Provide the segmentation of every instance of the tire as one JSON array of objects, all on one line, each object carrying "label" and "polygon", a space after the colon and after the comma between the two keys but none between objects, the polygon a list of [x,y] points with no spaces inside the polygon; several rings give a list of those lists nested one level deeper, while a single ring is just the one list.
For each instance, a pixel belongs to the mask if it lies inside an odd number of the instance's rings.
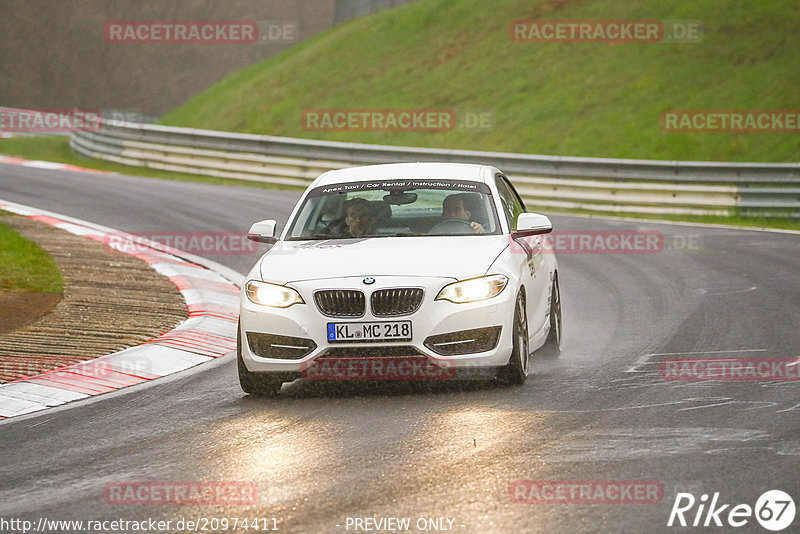
[{"label": "tire", "polygon": [[277,397],[283,383],[282,378],[278,378],[263,374],[250,372],[243,361],[241,347],[242,341],[240,325],[237,325],[237,364],[239,380],[241,388],[245,393],[255,396],[262,397]]},{"label": "tire", "polygon": [[550,330],[544,345],[536,353],[544,358],[555,359],[560,356],[563,335],[560,290],[557,275],[554,279],[551,293],[550,312]]},{"label": "tire", "polygon": [[515,306],[513,326],[513,347],[511,356],[507,365],[499,369],[497,376],[498,380],[502,383],[512,385],[519,385],[524,383],[528,377],[529,371],[530,356],[528,348],[528,334],[527,317],[524,296],[520,293],[518,296]]}]

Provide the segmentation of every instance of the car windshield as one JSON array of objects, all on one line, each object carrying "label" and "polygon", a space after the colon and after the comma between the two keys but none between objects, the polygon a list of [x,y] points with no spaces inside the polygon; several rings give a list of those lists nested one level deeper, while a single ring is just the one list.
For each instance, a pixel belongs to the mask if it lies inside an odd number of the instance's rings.
[{"label": "car windshield", "polygon": [[290,227],[287,240],[336,239],[359,237],[384,237],[500,234],[499,224],[489,188],[486,184],[470,181],[426,179],[407,180],[378,180],[335,184],[316,188],[309,193]]}]

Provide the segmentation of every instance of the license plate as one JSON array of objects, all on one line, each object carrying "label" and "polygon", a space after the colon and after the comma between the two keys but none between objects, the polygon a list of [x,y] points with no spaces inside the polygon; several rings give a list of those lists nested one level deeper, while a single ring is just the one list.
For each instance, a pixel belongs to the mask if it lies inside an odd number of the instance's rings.
[{"label": "license plate", "polygon": [[351,342],[385,340],[399,341],[412,339],[412,329],[411,321],[396,321],[394,322],[367,322],[327,323],[327,338],[329,342]]}]

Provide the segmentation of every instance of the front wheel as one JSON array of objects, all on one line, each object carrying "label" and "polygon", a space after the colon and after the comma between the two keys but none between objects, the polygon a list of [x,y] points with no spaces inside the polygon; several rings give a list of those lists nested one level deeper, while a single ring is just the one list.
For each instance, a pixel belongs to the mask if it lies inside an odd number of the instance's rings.
[{"label": "front wheel", "polygon": [[550,312],[550,330],[544,345],[536,353],[542,357],[553,359],[558,358],[561,352],[562,336],[562,316],[561,307],[560,290],[557,276],[553,282],[551,293]]},{"label": "front wheel", "polygon": [[254,373],[248,370],[243,360],[241,347],[242,341],[241,330],[240,325],[237,325],[237,362],[238,374],[241,388],[244,392],[254,396],[265,397],[276,397],[281,389],[283,380],[258,373]]},{"label": "front wheel", "polygon": [[499,369],[497,377],[500,382],[507,384],[516,385],[523,384],[528,377],[529,367],[528,332],[526,308],[524,296],[520,294],[516,301],[513,324],[513,347],[511,356],[507,365]]}]

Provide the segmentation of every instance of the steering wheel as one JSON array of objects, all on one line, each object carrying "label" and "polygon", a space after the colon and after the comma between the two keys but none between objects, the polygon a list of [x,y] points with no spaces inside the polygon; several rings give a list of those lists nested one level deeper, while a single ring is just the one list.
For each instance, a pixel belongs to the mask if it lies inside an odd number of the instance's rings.
[{"label": "steering wheel", "polygon": [[473,233],[473,230],[469,221],[461,219],[448,219],[437,224],[429,230],[428,235],[462,234]]}]

